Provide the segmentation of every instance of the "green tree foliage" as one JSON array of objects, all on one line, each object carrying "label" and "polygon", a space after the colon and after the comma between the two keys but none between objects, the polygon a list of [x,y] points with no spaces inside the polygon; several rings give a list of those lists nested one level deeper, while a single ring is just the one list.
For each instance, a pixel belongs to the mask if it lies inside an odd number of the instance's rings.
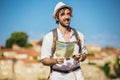
[{"label": "green tree foliage", "polygon": [[102,69],[107,77],[111,76],[110,75],[110,67],[109,66],[110,62],[106,63],[102,68]]},{"label": "green tree foliage", "polygon": [[105,46],[105,49],[112,50],[116,50],[116,48],[111,46],[107,46],[106,48]]},{"label": "green tree foliage", "polygon": [[87,57],[88,56],[95,56],[95,54],[93,53],[88,53]]},{"label": "green tree foliage", "polygon": [[112,78],[110,79],[120,78],[120,59],[117,55],[115,62],[114,66],[113,64],[114,69],[113,69],[115,72],[115,74],[111,74],[110,71],[111,71],[110,62],[106,63],[102,68],[102,69],[107,77]]},{"label": "green tree foliage", "polygon": [[32,44],[28,43],[23,47],[27,48],[32,47]]},{"label": "green tree foliage", "polygon": [[114,67],[114,69],[116,73],[116,77],[120,77],[120,59],[117,55],[116,61]]},{"label": "green tree foliage", "polygon": [[21,47],[23,47],[27,44],[28,36],[26,33],[22,32],[13,32],[10,37],[10,39],[9,37],[6,41],[6,46],[7,48],[11,48],[13,44],[16,44],[20,46]]},{"label": "green tree foliage", "polygon": [[11,48],[14,41],[10,38],[9,37],[6,41],[6,45],[4,45],[8,48]]}]

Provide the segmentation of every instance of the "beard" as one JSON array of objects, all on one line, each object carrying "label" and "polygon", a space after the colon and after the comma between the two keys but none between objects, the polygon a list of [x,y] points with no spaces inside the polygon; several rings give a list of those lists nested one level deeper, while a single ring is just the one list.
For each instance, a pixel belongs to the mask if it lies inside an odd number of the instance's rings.
[{"label": "beard", "polygon": [[70,19],[66,19],[62,21],[66,22],[64,21],[69,21],[69,24],[68,25],[64,25],[66,24],[60,21],[59,23],[65,28],[69,28],[70,26]]}]

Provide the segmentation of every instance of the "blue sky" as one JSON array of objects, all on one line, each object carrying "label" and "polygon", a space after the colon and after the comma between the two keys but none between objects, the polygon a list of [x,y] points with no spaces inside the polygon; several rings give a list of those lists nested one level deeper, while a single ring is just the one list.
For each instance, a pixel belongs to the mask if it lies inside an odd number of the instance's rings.
[{"label": "blue sky", "polygon": [[73,27],[75,28],[84,34],[86,43],[89,44],[97,44],[101,46],[102,47],[108,46],[112,46],[117,48],[120,49],[120,28],[119,30],[120,24],[120,0],[0,0],[0,46],[5,44],[6,39],[10,37],[11,33],[17,31],[21,31],[27,33],[29,37],[29,40],[40,40],[40,38],[54,28],[58,27],[57,26],[54,19],[53,20],[52,15],[55,5],[60,1],[65,3],[73,7],[73,16],[71,22],[71,27]]}]

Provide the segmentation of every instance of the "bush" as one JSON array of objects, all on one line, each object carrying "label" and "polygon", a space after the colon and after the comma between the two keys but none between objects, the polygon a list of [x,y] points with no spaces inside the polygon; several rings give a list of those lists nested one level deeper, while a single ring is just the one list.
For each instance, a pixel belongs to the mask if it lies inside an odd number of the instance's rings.
[{"label": "bush", "polygon": [[109,66],[110,62],[106,63],[102,68],[102,69],[107,77],[110,77],[110,67]]},{"label": "bush", "polygon": [[114,69],[116,73],[116,77],[120,77],[120,59],[117,55],[116,61],[114,67]]},{"label": "bush", "polygon": [[88,56],[94,56],[94,53],[88,53]]},{"label": "bush", "polygon": [[87,64],[92,65],[96,65],[96,63],[90,62]]},{"label": "bush", "polygon": [[11,48],[13,44],[16,44],[20,46],[21,47],[25,47],[26,43],[27,43],[28,35],[26,33],[22,32],[13,32],[10,37],[10,39],[9,37],[6,41],[6,46],[7,48]]}]

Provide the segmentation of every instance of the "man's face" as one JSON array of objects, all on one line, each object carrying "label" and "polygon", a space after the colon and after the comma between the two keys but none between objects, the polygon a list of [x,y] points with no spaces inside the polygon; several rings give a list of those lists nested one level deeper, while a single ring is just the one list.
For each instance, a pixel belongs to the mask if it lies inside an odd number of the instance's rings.
[{"label": "man's face", "polygon": [[58,16],[58,20],[59,24],[60,24],[64,27],[69,27],[70,26],[71,14],[72,16],[71,10],[70,10],[66,8],[67,9],[63,9],[59,11]]}]

